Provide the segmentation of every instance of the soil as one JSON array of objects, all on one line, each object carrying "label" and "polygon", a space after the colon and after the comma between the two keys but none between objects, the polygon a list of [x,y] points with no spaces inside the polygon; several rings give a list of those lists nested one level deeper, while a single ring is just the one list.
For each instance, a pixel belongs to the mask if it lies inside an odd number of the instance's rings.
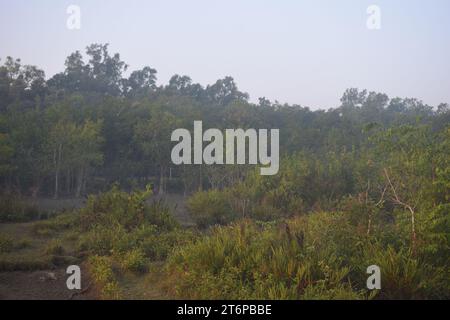
[{"label": "soil", "polygon": [[94,288],[89,287],[90,281],[86,273],[81,272],[81,276],[82,287],[81,291],[75,290],[69,290],[66,285],[66,280],[68,276],[62,268],[55,270],[48,270],[29,272],[25,272],[17,271],[0,273],[0,300],[67,300],[71,299],[76,300],[91,300],[96,298],[95,292]]}]

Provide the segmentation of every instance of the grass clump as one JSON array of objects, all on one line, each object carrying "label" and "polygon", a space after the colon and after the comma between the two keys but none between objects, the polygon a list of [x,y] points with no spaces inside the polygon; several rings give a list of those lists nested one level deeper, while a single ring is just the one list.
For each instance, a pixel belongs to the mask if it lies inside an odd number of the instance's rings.
[{"label": "grass clump", "polygon": [[38,222],[34,223],[32,230],[33,234],[40,237],[50,237],[67,230],[77,227],[78,223],[78,217],[76,213],[68,213],[62,214],[57,216],[52,219]]},{"label": "grass clump", "polygon": [[115,277],[112,265],[110,258],[95,255],[90,257],[88,261],[89,269],[94,280],[99,289],[100,293],[102,299],[109,300],[117,300],[121,298],[121,294],[118,282]]},{"label": "grass clump", "polygon": [[31,247],[31,241],[28,239],[23,239],[15,241],[14,239],[8,236],[4,235],[0,235],[0,253],[8,253],[12,252],[16,250],[20,250]]},{"label": "grass clump", "polygon": [[60,256],[64,255],[66,250],[64,248],[62,244],[61,240],[57,239],[53,240],[52,240],[46,245],[45,252],[48,255],[53,255]]},{"label": "grass clump", "polygon": [[204,228],[213,225],[224,225],[233,221],[236,217],[228,200],[227,194],[218,190],[209,190],[195,193],[192,197],[189,198],[187,205],[188,210],[190,214],[196,222],[199,227]]},{"label": "grass clump", "polygon": [[19,196],[14,194],[4,194],[0,196],[0,208],[3,208],[0,211],[0,222],[25,222],[39,219],[46,218],[46,215],[39,211],[37,207],[29,204]]},{"label": "grass clump", "polygon": [[2,235],[0,235],[0,253],[6,253],[10,252],[14,249],[14,245],[13,240],[9,237]]},{"label": "grass clump", "polygon": [[148,260],[141,248],[137,248],[120,255],[119,259],[121,266],[124,270],[139,273],[145,273],[148,269]]}]

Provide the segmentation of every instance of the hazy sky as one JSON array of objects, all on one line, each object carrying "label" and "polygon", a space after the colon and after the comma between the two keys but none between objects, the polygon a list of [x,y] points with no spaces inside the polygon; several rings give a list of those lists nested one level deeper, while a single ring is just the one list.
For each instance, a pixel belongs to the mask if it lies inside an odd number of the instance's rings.
[{"label": "hazy sky", "polygon": [[[339,0],[274,0],[270,1],[258,0],[225,1],[203,0],[164,0],[160,1],[138,0],[0,0],[0,58],[11,56],[22,59],[23,63],[39,65],[50,76],[63,70],[65,57],[75,50],[83,50],[90,43],[110,43],[110,52],[120,52],[122,59],[135,69],[148,65],[157,69],[159,83],[166,83],[173,74],[185,74],[203,85],[215,82],[219,78],[229,75],[234,77],[241,90],[249,93],[253,102],[262,96],[274,100],[305,105],[315,108],[336,107],[345,88],[354,87],[383,92],[390,96],[416,97],[431,105],[450,101],[450,1],[446,0]],[[67,8],[71,3],[81,7],[81,30],[70,30],[66,28]],[[375,4],[381,8],[381,30],[367,30],[367,6]]]}]

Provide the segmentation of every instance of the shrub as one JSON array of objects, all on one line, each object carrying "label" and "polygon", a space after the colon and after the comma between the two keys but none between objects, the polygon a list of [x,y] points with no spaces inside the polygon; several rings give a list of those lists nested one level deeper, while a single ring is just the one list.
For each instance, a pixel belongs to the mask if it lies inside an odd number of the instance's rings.
[{"label": "shrub", "polygon": [[80,223],[83,230],[89,230],[98,225],[102,225],[119,224],[128,230],[132,229],[141,224],[145,221],[145,200],[152,194],[150,189],[144,192],[137,192],[130,194],[119,190],[117,186],[114,186],[109,192],[103,193],[97,196],[90,196],[87,202],[86,207],[80,210]]},{"label": "shrub", "polygon": [[197,238],[197,235],[194,231],[178,229],[173,231],[156,234],[156,233],[147,237],[142,238],[141,247],[146,256],[150,259],[154,261],[161,261],[166,259],[173,249],[184,245]]},{"label": "shrub", "polygon": [[64,255],[65,251],[65,250],[60,240],[51,240],[47,245],[45,249],[45,253],[49,255],[57,255],[59,256]]},{"label": "shrub", "polygon": [[127,234],[125,230],[121,225],[117,224],[111,225],[97,225],[93,226],[91,230],[81,235],[78,244],[78,249],[81,251],[90,251],[90,253],[100,255],[109,255],[114,253],[114,249],[117,249],[120,242],[122,243],[120,248],[123,250],[133,245],[134,244],[130,244],[125,246],[124,242],[127,238],[126,239]]},{"label": "shrub", "polygon": [[200,228],[218,224],[222,225],[226,224],[234,220],[237,216],[231,212],[233,212],[226,193],[216,190],[211,190],[209,191],[199,192],[195,194],[188,200],[187,207],[189,212]]},{"label": "shrub", "polygon": [[116,185],[109,191],[96,196],[90,196],[87,203],[86,207],[80,210],[80,223],[82,230],[87,231],[99,225],[107,226],[108,225],[121,225],[125,230],[130,231],[144,224],[153,224],[164,230],[172,230],[178,226],[175,219],[171,216],[169,208],[161,201],[148,205],[146,202],[152,192],[150,186],[144,191],[136,191],[129,194],[119,190]]},{"label": "shrub", "polygon": [[179,227],[179,223],[177,221],[173,216],[170,211],[170,209],[167,205],[163,200],[158,200],[149,205],[146,214],[146,222],[150,224],[154,225],[158,227],[160,231],[171,231]]},{"label": "shrub", "polygon": [[89,258],[88,262],[90,271],[93,278],[97,286],[99,287],[102,299],[109,299],[116,300],[121,298],[121,294],[118,283],[114,274],[111,261],[109,258],[101,256],[95,255]]},{"label": "shrub", "polygon": [[126,270],[134,272],[146,272],[148,269],[148,262],[141,248],[136,248],[121,255],[119,258],[121,266],[124,270]]}]

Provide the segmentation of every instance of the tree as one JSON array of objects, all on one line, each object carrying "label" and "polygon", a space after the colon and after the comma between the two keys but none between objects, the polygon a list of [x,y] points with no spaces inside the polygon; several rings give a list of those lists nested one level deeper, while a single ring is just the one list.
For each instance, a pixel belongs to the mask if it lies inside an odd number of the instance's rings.
[{"label": "tree", "polygon": [[101,122],[95,123],[87,119],[82,125],[77,126],[75,123],[67,121],[59,121],[51,128],[48,146],[49,154],[52,158],[55,185],[54,190],[54,196],[55,200],[59,196],[61,175],[62,172],[72,171],[76,172],[77,185],[75,194],[78,198],[81,194],[82,189],[85,185],[87,175],[91,166],[100,165],[103,160],[103,156],[100,151],[100,147],[103,140],[100,135]]},{"label": "tree", "polygon": [[172,146],[170,142],[172,132],[177,128],[180,121],[172,114],[163,110],[160,106],[150,106],[151,110],[150,119],[139,121],[136,125],[134,131],[134,141],[136,142],[144,156],[156,166],[159,170],[159,194],[163,194],[165,189],[165,180],[166,172],[171,162],[171,152]]},{"label": "tree", "polygon": [[249,97],[247,93],[244,93],[238,90],[238,88],[232,77],[226,77],[223,79],[217,80],[216,84],[206,87],[206,94],[209,100],[214,103],[218,104],[220,106],[224,106],[229,104],[234,101],[239,100],[247,101]]},{"label": "tree", "polygon": [[126,94],[134,95],[147,93],[150,90],[156,90],[156,77],[157,71],[149,67],[145,67],[141,70],[133,71],[128,79],[124,81],[125,85],[124,86],[124,90]]}]

